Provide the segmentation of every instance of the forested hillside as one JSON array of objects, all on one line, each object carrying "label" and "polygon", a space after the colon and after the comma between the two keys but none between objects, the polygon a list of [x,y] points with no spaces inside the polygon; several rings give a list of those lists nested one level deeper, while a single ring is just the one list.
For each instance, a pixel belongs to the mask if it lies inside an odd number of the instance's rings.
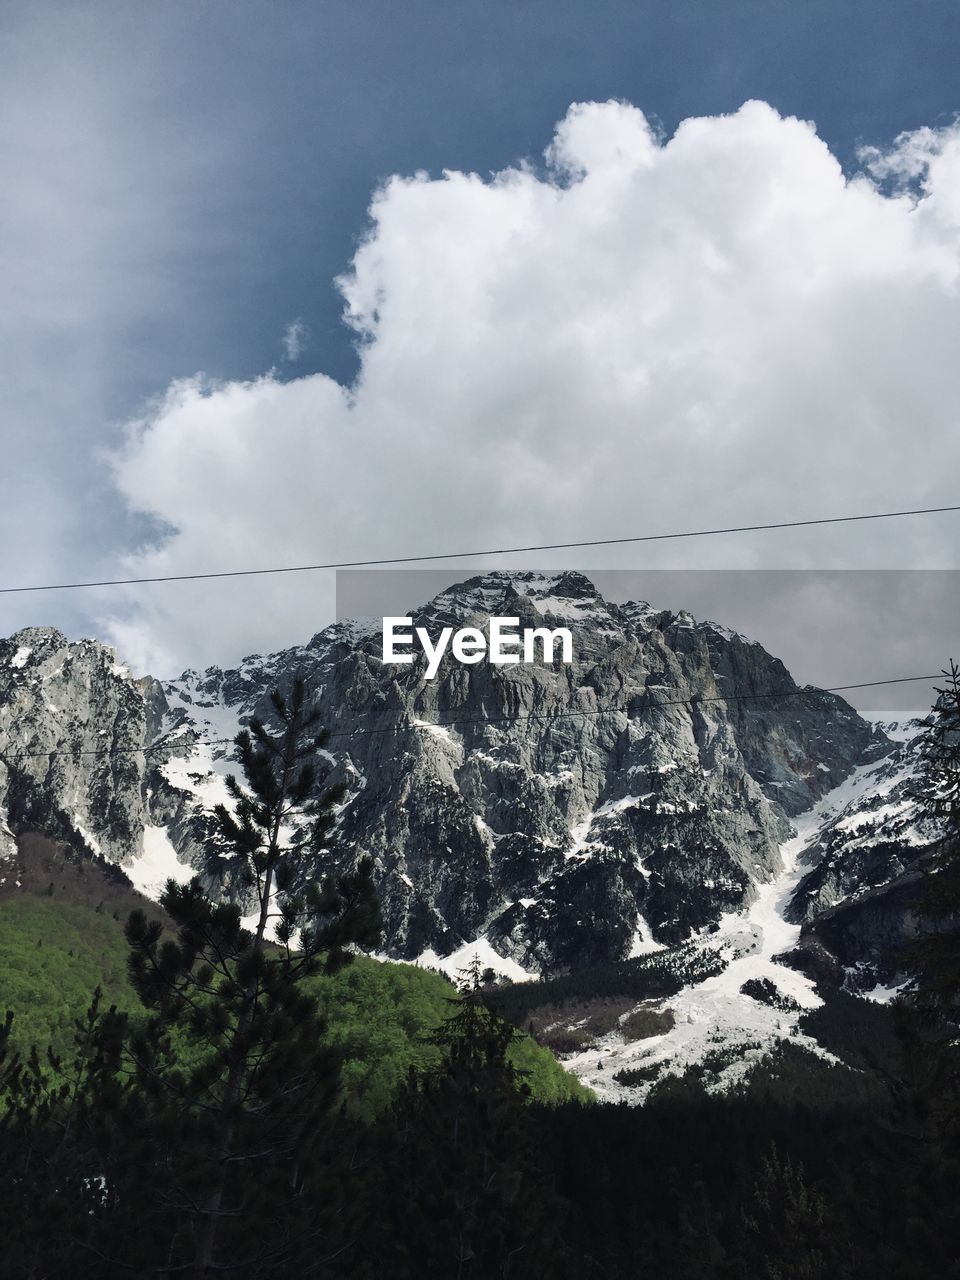
[{"label": "forested hillside", "polygon": [[[129,911],[140,905],[162,919],[160,907],[146,902],[95,861],[71,858],[35,838],[28,842],[34,868],[43,854],[50,879],[46,888],[0,895],[0,1012],[13,1011],[12,1045],[23,1051],[51,1046],[58,1055],[68,1054],[73,1044],[76,1020],[84,1015],[96,987],[102,988],[104,1001],[136,1016],[141,1006],[127,974],[129,950],[122,927]],[[311,978],[311,989],[329,1022],[330,1038],[343,1052],[342,1086],[350,1112],[369,1118],[388,1106],[412,1067],[427,1069],[436,1065],[442,1055],[430,1036],[448,1015],[457,993],[454,985],[439,973],[361,956],[334,976]],[[512,1060],[526,1072],[533,1099],[549,1104],[590,1097],[589,1092],[559,1066],[554,1056],[525,1037],[511,1049]]]}]

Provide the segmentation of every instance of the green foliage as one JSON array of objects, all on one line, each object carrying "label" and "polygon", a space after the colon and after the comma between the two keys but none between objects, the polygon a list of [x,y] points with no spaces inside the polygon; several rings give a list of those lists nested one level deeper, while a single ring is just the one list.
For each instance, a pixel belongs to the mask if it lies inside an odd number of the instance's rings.
[{"label": "green foliage", "polygon": [[25,1052],[34,1044],[44,1051],[49,1044],[58,1055],[67,1054],[73,1045],[75,1021],[89,1005],[93,990],[101,988],[107,1001],[130,1013],[140,1006],[127,977],[127,948],[120,923],[87,905],[24,893],[5,898],[0,905],[0,1011],[11,1010],[15,1013],[11,1034],[11,1046]]},{"label": "green foliage", "polygon": [[551,1106],[568,1101],[585,1104],[594,1100],[594,1094],[563,1069],[561,1065],[549,1052],[537,1045],[528,1036],[523,1036],[514,1042],[509,1051],[510,1060],[525,1076],[531,1102]]},{"label": "green foliage", "polygon": [[[837,1258],[829,1259],[830,1239],[836,1232],[825,1197],[806,1181],[802,1165],[794,1165],[789,1156],[782,1157],[775,1145],[761,1163],[751,1202],[745,1212],[739,1252],[744,1261],[751,1260],[755,1270],[768,1275],[770,1280],[817,1280],[826,1274],[838,1275]],[[850,1274],[845,1264],[842,1273]]]},{"label": "green foliage", "polygon": [[955,1038],[960,1020],[960,832],[960,667],[951,661],[943,687],[938,687],[938,699],[926,721],[921,747],[921,766],[917,797],[930,814],[943,821],[944,834],[928,868],[928,878],[917,906],[929,929],[907,949],[904,957],[916,976],[911,1000],[930,1025],[942,1024],[947,1038]]},{"label": "green foliage", "polygon": [[955,1157],[960,1153],[960,666],[951,662],[926,725],[922,743],[922,762],[917,797],[931,815],[941,819],[944,834],[925,868],[927,877],[915,907],[924,927],[919,937],[900,950],[899,961],[914,977],[902,1004],[903,1070],[891,1075],[890,1084],[908,1124],[923,1137],[933,1137],[945,1153]]},{"label": "green foliage", "polygon": [[642,1107],[608,1105],[586,1109],[574,1105],[536,1112],[548,1142],[547,1166],[557,1174],[556,1190],[569,1206],[564,1239],[578,1262],[576,1275],[606,1280],[632,1280],[644,1276],[684,1280],[792,1280],[797,1277],[916,1280],[959,1275],[960,1214],[956,1198],[958,1163],[901,1130],[883,1094],[846,1092],[859,1073],[825,1064],[808,1089],[794,1088],[803,1057],[819,1072],[817,1060],[798,1050],[757,1089],[710,1095],[695,1081],[674,1078]]},{"label": "green foliage", "polygon": [[[84,1011],[96,986],[102,988],[104,1000],[136,1018],[143,1010],[127,976],[128,949],[120,922],[90,906],[26,894],[5,899],[0,907],[0,1010],[14,1011],[11,1044],[25,1053],[34,1044],[66,1055],[72,1047],[76,1020]],[[428,1038],[446,1016],[456,989],[444,976],[420,968],[357,956],[351,965],[332,976],[318,975],[307,980],[307,989],[315,996],[328,1023],[328,1041],[344,1054],[341,1075],[342,1094],[352,1115],[368,1120],[388,1109],[411,1069],[438,1063],[441,1054]],[[576,1099],[588,1100],[593,1096],[549,1054],[526,1036],[511,1049],[511,1059],[526,1072],[532,1100],[548,1105]],[[188,1045],[179,1044],[180,1056],[189,1059]]]},{"label": "green foliage", "polygon": [[945,683],[937,688],[938,698],[930,714],[925,721],[925,729],[921,743],[921,771],[920,796],[930,810],[943,819],[949,840],[960,836],[960,666],[952,662],[943,672]]},{"label": "green foliage", "polygon": [[71,1260],[95,1233],[113,1199],[110,1166],[102,1153],[118,1141],[114,1112],[121,1097],[121,1055],[127,1016],[104,1006],[98,989],[84,1015],[75,1019],[71,1050],[61,1057],[49,1050],[43,1058],[35,1048],[23,1055],[12,1046],[10,1036],[12,1016],[8,1013],[0,1032],[0,1210],[0,1235],[5,1276],[71,1276]]},{"label": "green foliage", "polygon": [[[221,840],[208,852],[214,859],[226,855],[241,887],[256,897],[255,929],[244,929],[236,902],[211,903],[198,876],[184,886],[168,880],[160,903],[176,926],[174,938],[138,909],[127,920],[130,978],[149,1015],[124,1047],[133,1075],[127,1090],[141,1106],[140,1128],[150,1136],[158,1195],[148,1223],[142,1219],[139,1238],[169,1241],[169,1262],[200,1278],[242,1267],[256,1271],[289,1267],[315,1237],[318,1221],[336,1228],[343,1180],[328,1177],[326,1140],[340,1088],[340,1055],[326,1037],[326,1023],[305,981],[319,972],[333,974],[350,964],[355,948],[370,949],[380,940],[380,916],[368,858],[355,869],[322,879],[302,876],[304,860],[326,845],[342,790],[328,791],[316,801],[316,758],[324,740],[302,679],[295,679],[289,698],[272,694],[276,732],[255,717],[235,741],[246,784],[227,776],[234,807],[214,810]],[[281,1216],[284,1223],[251,1236],[251,1223]],[[267,925],[272,925],[279,945],[267,944]],[[128,1213],[129,1192],[121,1200],[120,1214]]]},{"label": "green foliage", "polygon": [[898,1059],[902,1049],[897,1030],[897,1013],[893,1006],[857,997],[842,991],[827,991],[822,1006],[805,1012],[800,1019],[799,1028],[849,1065],[859,1070],[877,1071],[890,1069]]},{"label": "green foliage", "polygon": [[[342,1082],[350,1113],[368,1121],[389,1107],[411,1070],[423,1071],[438,1065],[443,1053],[431,1036],[448,1016],[456,990],[447,979],[431,971],[358,957],[350,967],[331,977],[318,977],[310,985],[328,1022],[328,1039],[343,1052]],[[525,1072],[532,1100],[549,1105],[576,1099],[588,1101],[593,1095],[559,1065],[554,1056],[524,1035],[510,1047],[509,1058],[516,1067]]]},{"label": "green foliage", "polygon": [[761,1107],[768,1105],[802,1107],[825,1114],[836,1109],[865,1110],[872,1106],[885,1105],[886,1097],[882,1078],[866,1059],[851,1052],[850,1062],[859,1061],[859,1066],[846,1065],[842,1053],[840,1062],[833,1062],[800,1045],[786,1040],[761,1061],[731,1093]]},{"label": "green foliage", "polygon": [[427,1040],[444,1015],[446,1001],[453,993],[452,985],[438,975],[410,967],[398,966],[358,957],[353,964],[334,976],[311,979],[310,987],[328,1023],[328,1037],[343,1055],[342,1084],[351,1112],[368,1120],[389,1106],[412,1068],[425,1069],[439,1060],[439,1052]]},{"label": "green foliage", "polygon": [[[527,1240],[510,1275],[565,1274],[608,1280],[635,1280],[639,1274],[681,1280],[766,1280],[804,1274],[909,1280],[956,1276],[960,1226],[955,1190],[960,1178],[956,1157],[901,1114],[866,1065],[895,1063],[894,1010],[840,994],[804,1016],[804,1026],[853,1067],[835,1066],[790,1044],[765,1061],[744,1085],[725,1097],[708,1096],[695,1080],[668,1079],[645,1107],[523,1104],[533,1132],[521,1121],[520,1178],[536,1194],[526,1201],[516,1188],[518,1162],[512,1162],[487,1208],[492,1234],[508,1232],[510,1213],[527,1225]],[[334,1201],[349,1248],[326,1268],[332,1280],[402,1280],[431,1273],[417,1270],[420,1259],[451,1240],[436,1232],[428,1208],[444,1200],[459,1151],[434,1137],[442,1110],[415,1122],[408,1107],[393,1107],[411,1065],[425,1071],[442,1061],[443,1051],[428,1035],[450,1012],[454,988],[436,973],[359,958],[346,970],[307,980],[331,1026],[327,1035],[348,1052],[343,1086],[356,1115],[377,1118],[353,1131],[340,1127],[329,1138],[347,1165],[336,1174],[345,1189]],[[78,1239],[103,1246],[108,1208],[82,1194],[86,1185],[75,1177],[98,1137],[94,1122],[121,1133],[129,1156],[109,1167],[116,1180],[150,1169],[141,1212],[132,1222],[126,1245],[132,1256],[154,1194],[166,1193],[150,1147],[138,1139],[135,1114],[103,1107],[97,1117],[75,1110],[70,1141],[20,1115],[0,1127],[0,1221],[7,1274],[101,1280],[112,1271]],[[88,906],[72,912],[62,900],[9,898],[0,910],[0,932],[19,959],[37,940],[22,948],[14,921],[43,922],[46,948],[68,968],[71,948],[84,964],[122,945],[118,922]],[[90,994],[68,1013],[58,1002],[58,986],[45,978],[31,992],[39,1027],[84,1018]],[[517,1151],[517,1131],[508,1109],[506,1129],[488,1144],[488,1153]],[[407,1214],[410,1169],[415,1170],[425,1209],[418,1219]],[[74,1056],[65,1051],[57,1087],[75,1075]],[[337,1248],[328,1234],[316,1243],[316,1256],[326,1258]],[[558,1245],[553,1196],[560,1197],[563,1250]],[[15,1176],[25,1158],[33,1162],[27,1186]],[[458,1184],[463,1195],[476,1185],[472,1174]],[[549,1061],[527,1040],[522,1052]],[[117,987],[104,992],[104,1007],[116,998]],[[120,965],[119,986],[133,999]],[[143,1253],[145,1275],[157,1256]],[[77,1192],[65,1200],[59,1188],[70,1185]],[[442,1253],[433,1272],[444,1275]]]},{"label": "green foliage", "polygon": [[639,1086],[650,1082],[655,1079],[659,1073],[660,1068],[658,1064],[653,1064],[647,1067],[624,1068],[614,1073],[614,1080],[618,1083],[627,1087]]}]

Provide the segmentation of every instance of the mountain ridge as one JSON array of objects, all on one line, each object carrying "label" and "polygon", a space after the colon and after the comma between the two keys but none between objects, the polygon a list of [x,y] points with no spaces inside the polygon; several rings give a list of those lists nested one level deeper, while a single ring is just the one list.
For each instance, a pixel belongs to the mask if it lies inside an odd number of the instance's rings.
[{"label": "mountain ridge", "polygon": [[[798,686],[779,660],[728,627],[640,602],[611,604],[584,575],[503,571],[468,577],[408,614],[428,630],[515,615],[522,626],[564,623],[575,635],[573,664],[464,667],[446,656],[434,680],[424,680],[424,659],[389,669],[381,660],[378,625],[338,621],[292,649],[166,680],[133,680],[109,650],[93,641],[70,643],[53,629],[33,628],[0,642],[0,810],[8,840],[25,825],[80,843],[123,865],[137,887],[155,896],[165,877],[201,874],[209,893],[244,900],[212,838],[211,808],[226,800],[232,738],[252,715],[270,720],[269,693],[304,675],[332,735],[322,755],[323,784],[344,784],[336,850],[306,870],[311,877],[373,855],[386,925],[384,954],[448,969],[475,951],[512,979],[556,974],[679,948],[705,948],[726,919],[745,917],[781,873],[796,822],[857,773],[869,781],[796,850],[797,881],[782,912],[801,970],[820,948],[830,954],[835,979],[859,990],[893,980],[879,940],[915,926],[897,906],[881,931],[862,907],[868,889],[893,904],[889,887],[911,870],[936,832],[916,819],[907,787],[917,745],[893,741],[835,694]],[[91,740],[104,743],[101,755],[88,755]],[[782,989],[795,982],[780,963]]]}]

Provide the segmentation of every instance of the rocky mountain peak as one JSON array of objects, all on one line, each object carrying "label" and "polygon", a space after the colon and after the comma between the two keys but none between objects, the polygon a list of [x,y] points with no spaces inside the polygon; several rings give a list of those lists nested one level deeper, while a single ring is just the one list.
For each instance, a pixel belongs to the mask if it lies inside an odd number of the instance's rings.
[{"label": "rocky mountain peak", "polygon": [[46,647],[64,647],[68,642],[66,636],[56,628],[52,627],[35,626],[22,629],[2,643],[8,645]]},{"label": "rocky mountain peak", "polygon": [[[385,919],[387,955],[455,968],[474,953],[516,979],[659,954],[723,966],[716,946],[750,947],[766,928],[761,977],[774,982],[779,970],[768,938],[795,938],[829,956],[843,980],[864,987],[882,973],[884,951],[904,926],[917,865],[937,832],[917,818],[911,785],[919,724],[873,727],[837,695],[798,686],[779,659],[724,625],[642,602],[609,603],[584,574],[502,571],[473,576],[410,612],[418,626],[484,626],[491,615],[518,616],[523,626],[566,626],[574,638],[572,663],[465,666],[446,655],[431,680],[422,660],[399,667],[382,662],[379,620],[335,622],[304,645],[165,681],[133,680],[108,648],[93,641],[70,642],[54,628],[27,628],[0,643],[0,856],[12,856],[17,835],[36,830],[122,864],[139,888],[157,894],[168,876],[182,880],[199,871],[210,894],[243,898],[245,891],[210,854],[213,808],[230,800],[224,784],[237,731],[252,715],[271,720],[270,692],[305,676],[332,736],[320,757],[320,786],[344,783],[335,845],[302,871],[310,879],[372,855]],[[789,907],[770,917],[770,902],[781,884],[789,886]],[[814,813],[815,826],[793,838],[793,819]]]},{"label": "rocky mountain peak", "polygon": [[[333,730],[325,780],[347,785],[337,857],[346,863],[368,851],[376,859],[387,924],[387,950],[393,955],[446,954],[481,937],[508,962],[533,971],[615,959],[640,946],[676,944],[751,898],[776,867],[790,816],[808,807],[854,767],[866,749],[882,750],[884,739],[840,699],[799,690],[780,662],[733,632],[643,604],[610,605],[584,575],[494,571],[459,582],[411,613],[417,626],[481,625],[492,614],[569,627],[575,639],[572,665],[465,666],[446,657],[434,680],[425,680],[423,661],[399,668],[381,663],[378,629],[337,622],[303,648],[244,663],[237,672],[191,673],[166,688],[171,707],[211,738],[244,714],[270,715],[267,692],[303,673],[320,695],[325,722]],[[215,759],[173,771],[185,793],[184,777],[206,775]],[[784,700],[752,697],[761,691],[778,691]]]}]

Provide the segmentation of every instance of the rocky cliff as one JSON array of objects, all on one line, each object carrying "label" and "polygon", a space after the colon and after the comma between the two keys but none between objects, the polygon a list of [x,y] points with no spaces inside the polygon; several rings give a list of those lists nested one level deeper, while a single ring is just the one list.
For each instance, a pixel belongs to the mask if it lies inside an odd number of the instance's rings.
[{"label": "rocky cliff", "polygon": [[33,829],[86,848],[116,863],[140,854],[143,839],[145,758],[143,752],[150,734],[146,692],[151,683],[134,681],[115,660],[112,651],[91,640],[70,644],[58,630],[32,627],[0,642],[0,851],[13,856],[13,833]]},{"label": "rocky cliff", "polygon": [[509,975],[550,974],[690,943],[751,906],[783,869],[783,850],[797,816],[835,795],[799,854],[799,875],[783,912],[813,947],[825,947],[860,986],[883,976],[879,940],[905,919],[899,896],[887,896],[937,834],[916,817],[908,790],[914,749],[863,720],[838,696],[797,686],[780,661],[725,627],[640,603],[612,605],[582,575],[500,572],[469,579],[411,613],[434,639],[443,626],[485,626],[491,615],[518,617],[522,626],[567,626],[573,634],[573,663],[464,666],[448,656],[430,681],[423,656],[407,667],[383,664],[379,628],[338,622],[302,646],[164,683],[132,679],[109,651],[91,640],[73,644],[49,628],[24,630],[0,645],[0,842],[9,853],[12,833],[36,830],[84,844],[127,869],[137,886],[156,893],[169,873],[182,879],[200,870],[211,893],[232,894],[228,865],[211,856],[209,811],[223,799],[234,733],[251,713],[269,718],[268,693],[302,674],[318,698],[332,735],[323,759],[324,783],[346,783],[336,848],[309,870],[314,876],[370,853],[375,860],[386,925],[384,950],[393,957],[439,961],[473,947]]},{"label": "rocky cliff", "polygon": [[885,736],[834,695],[797,687],[781,663],[755,644],[721,626],[639,604],[611,605],[582,576],[499,573],[472,579],[439,596],[412,615],[435,638],[442,626],[484,625],[491,615],[519,617],[521,626],[565,625],[574,633],[574,663],[466,667],[447,657],[434,680],[425,679],[425,658],[405,667],[382,664],[379,629],[337,623],[304,646],[264,659],[250,658],[238,670],[189,673],[164,687],[166,760],[155,769],[148,807],[153,821],[170,829],[181,855],[197,856],[189,836],[198,812],[220,796],[226,747],[201,741],[230,738],[245,715],[269,715],[266,694],[302,673],[319,696],[331,732],[325,782],[345,782],[349,794],[340,816],[339,860],[374,855],[386,922],[386,951],[396,957],[443,956],[481,940],[510,965],[538,973],[601,962],[680,942],[752,901],[758,885],[776,873],[791,821],[860,765],[894,749]]}]

